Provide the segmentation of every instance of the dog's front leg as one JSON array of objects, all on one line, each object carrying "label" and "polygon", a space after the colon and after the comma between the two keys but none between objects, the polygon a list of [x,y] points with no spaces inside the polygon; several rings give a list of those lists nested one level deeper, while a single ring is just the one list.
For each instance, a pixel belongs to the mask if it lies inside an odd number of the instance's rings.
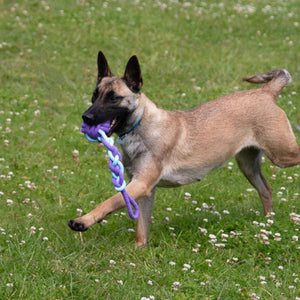
[{"label": "dog's front leg", "polygon": [[94,209],[88,213],[78,218],[70,220],[68,224],[71,229],[77,231],[85,231],[95,224],[100,222],[108,215],[116,211],[125,207],[125,203],[121,193],[118,193],[101,203]]},{"label": "dog's front leg", "polygon": [[[94,209],[87,214],[76,219],[70,220],[69,225],[70,228],[76,231],[85,231],[96,223],[100,222],[108,215],[112,213],[125,207],[126,205],[121,193],[117,193],[117,194],[101,203]],[[159,177],[160,172],[158,171],[154,173],[149,173],[144,176],[140,176],[129,183],[126,189],[127,193],[139,204],[139,200],[143,198],[152,200],[147,203],[153,202],[153,197],[154,193],[153,190],[156,184]],[[147,212],[152,211],[152,204],[150,205],[144,202],[146,200],[142,200],[141,209],[141,214],[139,218],[137,234],[140,238],[137,238],[139,245],[141,240],[146,240],[149,224],[147,225],[145,224],[150,222],[149,216]]]},{"label": "dog's front leg", "polygon": [[147,242],[148,237],[149,227],[151,220],[152,213],[154,200],[155,189],[154,188],[150,196],[141,198],[138,203],[140,212],[139,217],[137,221],[136,236],[136,240],[135,242],[137,247],[144,246]]}]

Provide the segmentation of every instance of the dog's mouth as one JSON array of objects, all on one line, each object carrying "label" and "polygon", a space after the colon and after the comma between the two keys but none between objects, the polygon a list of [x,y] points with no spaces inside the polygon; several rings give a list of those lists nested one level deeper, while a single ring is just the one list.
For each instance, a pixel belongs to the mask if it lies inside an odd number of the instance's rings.
[{"label": "dog's mouth", "polygon": [[96,127],[99,125],[104,128],[105,133],[106,132],[107,136],[111,136],[113,133],[117,133],[121,132],[124,125],[126,121],[126,119],[128,115],[128,110],[126,109],[118,109],[102,111],[92,111],[95,110],[93,106],[87,110],[82,116],[84,123],[86,124],[90,127]]},{"label": "dog's mouth", "polygon": [[109,120],[110,126],[109,130],[107,134],[107,136],[110,136],[115,132],[122,126],[123,122],[122,118],[118,116],[114,118]]}]

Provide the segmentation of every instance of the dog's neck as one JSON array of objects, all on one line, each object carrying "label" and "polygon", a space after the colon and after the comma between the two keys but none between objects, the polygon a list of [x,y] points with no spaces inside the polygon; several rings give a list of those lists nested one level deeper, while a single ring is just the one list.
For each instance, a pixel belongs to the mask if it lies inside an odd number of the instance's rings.
[{"label": "dog's neck", "polygon": [[140,124],[142,121],[146,108],[145,95],[141,93],[139,97],[139,102],[138,106],[130,116],[128,117],[126,126],[123,129],[118,135],[119,135],[117,142],[117,143],[122,144],[124,144],[126,136],[136,130],[136,129]]},{"label": "dog's neck", "polygon": [[130,129],[123,133],[119,135],[118,141],[119,140],[121,139],[122,140],[130,133],[139,125],[141,121],[145,110],[145,106],[144,106],[140,115],[138,119],[135,123]]}]

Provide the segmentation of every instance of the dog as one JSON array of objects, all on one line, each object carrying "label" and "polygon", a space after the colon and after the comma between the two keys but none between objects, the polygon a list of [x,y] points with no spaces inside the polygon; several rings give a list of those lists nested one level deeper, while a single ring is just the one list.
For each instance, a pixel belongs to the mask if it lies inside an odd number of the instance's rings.
[{"label": "dog", "polygon": [[[108,135],[116,133],[122,141],[123,163],[130,181],[126,189],[129,195],[138,203],[140,214],[137,221],[136,238],[136,246],[146,245],[147,241],[156,187],[175,187],[198,181],[209,172],[221,166],[229,159],[234,156],[241,171],[258,192],[266,215],[273,210],[272,189],[261,172],[261,157],[263,153],[277,166],[284,168],[300,164],[300,148],[284,111],[276,105],[275,98],[284,87],[292,80],[288,71],[281,69],[247,77],[242,80],[254,83],[267,83],[257,89],[236,92],[209,102],[187,111],[167,111],[157,107],[141,90],[143,83],[139,62],[136,56],[132,56],[127,63],[123,77],[117,77],[112,74],[104,54],[100,51],[98,55],[98,71],[97,84],[92,97],[92,104],[82,115],[84,122],[90,125],[96,125],[110,120],[110,129]],[[86,214],[69,222],[70,228],[76,231],[85,231],[96,223],[100,222],[108,215],[126,206],[121,193],[117,193]]]}]

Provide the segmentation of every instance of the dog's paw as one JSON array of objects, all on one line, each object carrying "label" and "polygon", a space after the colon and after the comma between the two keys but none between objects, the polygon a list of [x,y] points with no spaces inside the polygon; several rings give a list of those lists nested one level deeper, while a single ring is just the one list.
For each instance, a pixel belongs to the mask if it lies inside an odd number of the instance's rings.
[{"label": "dog's paw", "polygon": [[71,229],[75,231],[79,231],[82,232],[87,230],[89,228],[87,227],[82,223],[77,221],[76,221],[72,219],[72,220],[69,221],[68,225]]}]

